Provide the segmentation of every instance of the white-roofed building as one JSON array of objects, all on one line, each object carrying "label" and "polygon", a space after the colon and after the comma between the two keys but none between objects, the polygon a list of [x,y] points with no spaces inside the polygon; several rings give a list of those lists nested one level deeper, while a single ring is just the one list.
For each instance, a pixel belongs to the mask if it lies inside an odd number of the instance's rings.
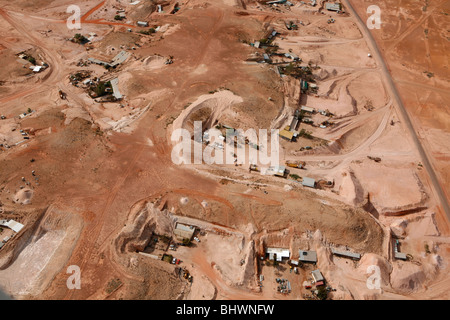
[{"label": "white-roofed building", "polygon": [[112,88],[113,92],[113,96],[118,100],[121,100],[123,97],[119,90],[118,84],[119,82],[118,78],[115,78],[110,81]]},{"label": "white-roofed building", "polygon": [[269,260],[275,260],[275,256],[276,257],[276,261],[282,261],[283,258],[288,258],[290,257],[290,253],[289,249],[277,248],[267,248],[265,253],[269,255]]},{"label": "white-roofed building", "polygon": [[21,230],[24,226],[24,225],[20,223],[13,220],[0,220],[0,226],[2,226],[7,227],[11,229],[17,233],[21,231]]}]

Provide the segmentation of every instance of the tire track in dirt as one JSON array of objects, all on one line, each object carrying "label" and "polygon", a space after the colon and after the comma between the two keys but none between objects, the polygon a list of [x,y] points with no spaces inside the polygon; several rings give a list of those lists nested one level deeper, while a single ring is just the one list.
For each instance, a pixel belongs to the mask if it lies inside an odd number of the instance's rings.
[{"label": "tire track in dirt", "polygon": [[422,25],[425,21],[429,19],[434,12],[435,11],[444,3],[448,0],[444,0],[438,4],[429,13],[422,17],[415,23],[409,27],[402,33],[397,37],[393,39],[389,39],[389,41],[395,40],[395,42],[389,45],[390,46],[386,49],[386,53],[391,51],[402,41],[409,35]]},{"label": "tire track in dirt", "polygon": [[41,83],[35,86],[31,89],[23,90],[2,98],[0,99],[0,103],[5,103],[18,98],[24,97],[43,89],[43,87],[49,84],[56,84],[61,78],[60,71],[62,63],[59,59],[48,50],[46,49],[44,44],[38,39],[34,37],[26,27],[22,24],[15,21],[4,9],[0,8],[0,15],[15,29],[21,34],[30,39],[32,45],[38,48],[42,51],[43,55],[48,61],[50,66],[47,73],[44,77]]},{"label": "tire track in dirt", "polygon": [[262,204],[270,206],[281,206],[284,204],[278,201],[266,198],[262,198],[254,195],[245,194],[241,193],[237,193],[231,192],[230,194],[239,196],[244,198],[248,198],[249,199],[254,200]]},{"label": "tire track in dirt", "polygon": [[[95,224],[91,227],[91,231],[88,232],[89,236],[89,240],[91,240],[91,244],[87,246],[82,246],[82,243],[79,243],[77,247],[80,247],[77,251],[81,250],[81,261],[75,264],[79,266],[82,271],[86,265],[86,263],[90,260],[96,245],[105,220],[104,218],[107,212],[109,212],[111,207],[114,202],[119,191],[123,184],[130,174],[133,169],[135,168],[135,164],[139,158],[142,154],[144,148],[140,148],[136,153],[133,159],[124,174],[120,176],[111,191],[104,208],[101,212],[99,216],[95,220]],[[68,295],[69,299],[73,297],[74,293],[72,290]],[[77,255],[79,258],[80,254]]]},{"label": "tire track in dirt", "polygon": [[[120,177],[118,179],[111,192],[103,209],[94,226],[92,226],[92,230],[89,234],[89,239],[91,239],[91,244],[86,250],[86,246],[79,245],[77,251],[80,253],[75,255],[82,261],[78,264],[82,270],[90,260],[93,253],[95,252],[94,249],[99,249],[110,237],[112,233],[111,232],[101,244],[98,244],[98,240],[104,223],[107,212],[109,212],[116,199],[118,193],[123,184],[126,180],[135,166],[137,161],[148,146],[144,145],[137,150],[136,154],[124,174]],[[223,21],[224,14],[222,10],[220,13],[220,18],[216,20],[215,26],[207,39],[202,51],[196,62],[197,66],[203,60],[207,52],[207,49],[214,35]],[[171,108],[177,101],[179,97],[183,92],[183,89],[187,84],[191,77],[186,77],[177,96],[172,101],[166,110],[171,110]],[[63,298],[65,299],[69,299],[73,298],[74,292],[71,292]],[[219,197],[207,195],[218,201],[223,202],[224,200]],[[226,205],[234,209],[232,205],[225,200]],[[159,176],[160,173],[153,169],[153,173]],[[228,214],[227,216],[227,224],[228,222]]]},{"label": "tire track in dirt", "polygon": [[395,101],[400,115],[402,116],[406,128],[410,133],[410,135],[421,157],[423,164],[427,171],[437,199],[440,203],[448,221],[450,221],[450,206],[443,188],[439,180],[432,164],[428,156],[425,148],[422,144],[418,136],[412,120],[408,113],[408,112],[403,103],[403,101],[398,91],[384,58],[379,49],[377,43],[366,25],[350,3],[350,0],[343,0],[349,10],[354,17],[361,30],[365,36],[369,45],[373,48],[374,54],[381,66],[386,82]]}]

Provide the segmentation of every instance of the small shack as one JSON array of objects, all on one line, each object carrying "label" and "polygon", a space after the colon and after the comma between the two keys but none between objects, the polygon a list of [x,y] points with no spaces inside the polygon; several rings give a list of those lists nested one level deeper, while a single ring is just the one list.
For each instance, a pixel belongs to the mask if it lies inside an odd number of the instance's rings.
[{"label": "small shack", "polygon": [[185,239],[192,240],[195,230],[195,227],[193,226],[186,225],[178,222],[174,230],[174,235],[176,236],[177,240],[182,242]]},{"label": "small shack", "polygon": [[278,177],[286,178],[287,174],[286,167],[284,166],[274,166],[269,168],[274,175]]},{"label": "small shack", "polygon": [[337,250],[333,248],[331,248],[331,250],[332,254],[346,258],[349,258],[355,260],[360,260],[361,256],[359,253],[354,253],[349,251],[345,251]]},{"label": "small shack", "polygon": [[294,132],[290,131],[285,128],[286,129],[284,129],[279,132],[279,136],[284,139],[288,141],[292,141],[294,138]]},{"label": "small shack", "polygon": [[299,261],[303,262],[316,263],[317,261],[317,253],[314,251],[307,251],[299,250]]},{"label": "small shack", "polygon": [[401,253],[399,250],[399,246],[400,244],[398,240],[395,240],[394,247],[394,258],[397,259],[406,261],[407,259],[407,255],[405,253]]},{"label": "small shack", "polygon": [[315,112],[315,109],[311,107],[303,106],[301,106],[301,111],[304,111],[312,114],[313,113]]},{"label": "small shack", "polygon": [[342,8],[340,3],[338,3],[326,2],[325,5],[326,10],[330,11],[334,11],[338,12],[341,11]]},{"label": "small shack", "polygon": [[121,100],[123,97],[119,90],[118,84],[119,82],[118,78],[115,78],[110,81],[112,88],[113,92],[113,96],[118,100]]},{"label": "small shack", "polygon": [[140,21],[138,21],[137,24],[139,27],[147,27],[149,26],[148,22]]},{"label": "small shack", "polygon": [[316,181],[314,179],[306,177],[303,177],[302,185],[306,187],[315,188],[316,186]]},{"label": "small shack", "polygon": [[315,284],[318,285],[323,284],[324,280],[324,278],[319,269],[312,271],[311,274],[313,278]]}]

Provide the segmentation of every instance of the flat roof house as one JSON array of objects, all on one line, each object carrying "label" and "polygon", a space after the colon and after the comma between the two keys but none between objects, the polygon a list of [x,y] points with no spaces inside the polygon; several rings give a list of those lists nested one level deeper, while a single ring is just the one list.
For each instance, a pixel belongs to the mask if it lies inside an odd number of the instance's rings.
[{"label": "flat roof house", "polygon": [[321,273],[319,269],[312,271],[311,274],[315,283],[322,282],[324,281],[323,275]]},{"label": "flat roof house", "polygon": [[307,262],[316,263],[317,261],[317,253],[314,251],[307,251],[299,250],[299,260],[302,262]]},{"label": "flat roof house", "polygon": [[334,3],[329,2],[325,3],[325,8],[330,11],[341,11],[342,8],[340,3]]},{"label": "flat roof house", "polygon": [[292,141],[294,137],[294,132],[286,130],[287,129],[282,129],[284,130],[279,131],[279,135],[280,137],[285,139],[289,141]]},{"label": "flat roof house", "polygon": [[174,230],[174,233],[178,241],[182,241],[185,239],[187,239],[191,240],[195,231],[195,227],[194,226],[190,226],[179,223],[178,222]]},{"label": "flat roof house", "polygon": [[315,111],[315,109],[311,107],[303,106],[301,106],[301,111],[304,111],[310,113],[314,113]]},{"label": "flat roof house", "polygon": [[343,257],[348,258],[355,260],[359,260],[361,257],[362,256],[358,253],[354,253],[349,251],[345,251],[337,250],[333,248],[331,248],[331,252],[335,255]]},{"label": "flat roof house", "polygon": [[24,227],[24,225],[11,219],[7,220],[0,220],[0,226],[2,226],[7,227],[11,229],[17,233]]},{"label": "flat roof house", "polygon": [[275,260],[275,255],[276,257],[276,261],[282,261],[283,258],[288,258],[290,257],[290,253],[289,249],[277,248],[267,248],[265,253],[269,255],[269,260]]}]

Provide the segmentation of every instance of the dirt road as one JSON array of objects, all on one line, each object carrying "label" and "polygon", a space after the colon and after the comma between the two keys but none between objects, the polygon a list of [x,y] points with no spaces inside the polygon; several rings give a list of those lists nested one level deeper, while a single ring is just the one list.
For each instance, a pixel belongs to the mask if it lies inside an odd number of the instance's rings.
[{"label": "dirt road", "polygon": [[350,10],[351,14],[355,16],[355,20],[359,26],[362,33],[367,40],[368,45],[372,48],[373,56],[381,66],[382,73],[385,78],[388,88],[396,102],[399,111],[403,118],[405,124],[410,133],[414,143],[418,150],[422,160],[423,165],[426,169],[428,173],[435,192],[447,216],[447,220],[450,220],[450,208],[448,200],[435,172],[433,167],[421,142],[418,137],[417,133],[408,114],[387,66],[374,38],[364,22],[354,9],[349,0],[344,0],[345,5]]}]

